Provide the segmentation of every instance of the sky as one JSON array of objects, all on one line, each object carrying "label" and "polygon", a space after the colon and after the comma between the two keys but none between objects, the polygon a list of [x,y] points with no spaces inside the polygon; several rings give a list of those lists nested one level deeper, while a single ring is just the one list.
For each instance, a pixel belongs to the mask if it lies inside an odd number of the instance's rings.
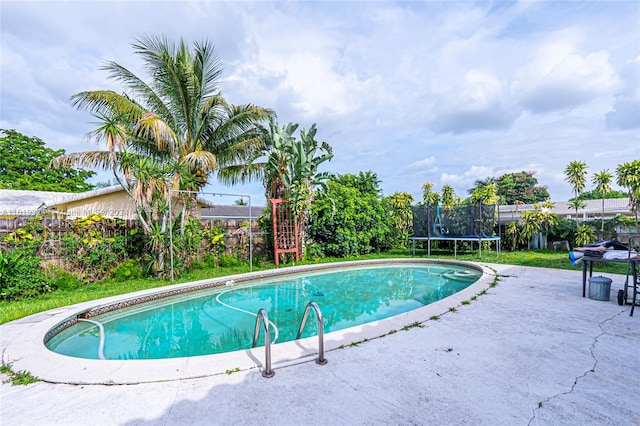
[{"label": "sky", "polygon": [[[69,97],[81,91],[102,89],[123,90],[99,68],[107,61],[116,61],[144,79],[149,79],[131,44],[145,35],[159,35],[189,43],[211,40],[223,67],[221,90],[225,99],[234,104],[250,103],[274,109],[281,124],[296,123],[307,129],[316,122],[318,140],[331,144],[335,156],[322,170],[340,174],[372,170],[378,175],[384,195],[405,191],[420,201],[423,183],[429,182],[438,190],[448,184],[464,198],[477,180],[517,171],[533,171],[540,184],[548,187],[553,202],[570,199],[572,187],[565,181],[564,168],[573,160],[586,162],[590,191],[592,174],[607,169],[614,173],[617,165],[640,158],[640,1],[530,1],[512,2],[402,1],[203,2],[193,1],[1,1],[0,127],[43,139],[48,147],[73,152],[97,149],[95,143],[85,135],[96,127],[95,120],[87,111],[73,109]],[[251,194],[253,204],[265,204],[262,186],[258,183],[229,188],[212,179],[206,191]],[[111,177],[102,172],[93,181],[105,181]]]}]

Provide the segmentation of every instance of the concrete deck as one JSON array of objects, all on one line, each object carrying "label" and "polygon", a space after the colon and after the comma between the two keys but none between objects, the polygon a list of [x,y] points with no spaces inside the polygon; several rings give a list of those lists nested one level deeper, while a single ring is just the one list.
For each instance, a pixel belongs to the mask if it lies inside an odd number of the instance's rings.
[{"label": "concrete deck", "polygon": [[[265,380],[257,369],[191,379],[124,385],[74,385],[43,382],[17,387],[4,382],[0,387],[0,424],[5,425],[130,425],[235,424],[288,425],[307,424],[330,425],[377,424],[567,425],[640,424],[640,310],[629,318],[630,306],[618,306],[615,295],[624,283],[624,276],[604,274],[614,280],[610,302],[582,298],[581,272],[487,264],[501,276],[497,286],[467,305],[461,305],[436,321],[425,319],[424,327],[415,327],[349,347],[327,351],[328,365],[320,366],[310,362],[275,369],[275,377]],[[0,346],[5,362],[7,345],[18,336],[14,322],[0,326]]]}]

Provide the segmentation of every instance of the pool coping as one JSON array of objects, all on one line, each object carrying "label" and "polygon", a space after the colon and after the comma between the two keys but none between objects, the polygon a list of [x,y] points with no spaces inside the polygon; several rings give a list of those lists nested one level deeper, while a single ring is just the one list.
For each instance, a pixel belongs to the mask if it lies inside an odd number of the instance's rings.
[{"label": "pool coping", "polygon": [[[192,357],[152,360],[97,360],[78,358],[58,354],[47,349],[44,345],[46,338],[51,336],[50,330],[59,326],[71,317],[85,316],[94,309],[98,309],[123,303],[148,299],[150,295],[161,294],[170,295],[184,293],[187,288],[198,289],[264,278],[282,274],[295,274],[332,268],[406,263],[411,264],[450,264],[470,267],[483,272],[481,278],[466,288],[442,300],[405,313],[362,325],[324,334],[325,357],[330,362],[330,352],[363,341],[379,338],[394,332],[418,325],[447,313],[491,286],[496,276],[495,271],[483,265],[471,262],[430,259],[380,259],[378,260],[343,262],[298,266],[241,274],[214,279],[172,285],[167,287],[145,290],[54,309],[6,324],[16,328],[8,342],[3,342],[2,360],[4,364],[11,364],[14,371],[27,371],[41,380],[54,383],[83,384],[131,384],[190,379],[235,372],[240,370],[263,369],[265,358],[264,347],[225,353]],[[278,343],[271,346],[272,368],[277,369],[293,363],[314,361],[318,355],[318,337],[314,336],[289,342]]]}]

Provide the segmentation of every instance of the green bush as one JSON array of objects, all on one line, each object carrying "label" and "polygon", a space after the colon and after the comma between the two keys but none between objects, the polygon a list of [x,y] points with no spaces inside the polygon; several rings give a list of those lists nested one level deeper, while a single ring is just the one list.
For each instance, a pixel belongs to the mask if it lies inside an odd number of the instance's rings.
[{"label": "green bush", "polygon": [[138,261],[134,259],[130,259],[120,263],[117,267],[111,269],[110,275],[113,280],[117,282],[122,282],[130,280],[143,278],[145,274]]},{"label": "green bush", "polygon": [[387,207],[389,203],[383,203],[377,184],[377,179],[374,174],[375,185],[371,185],[371,176],[361,173],[357,176],[351,175],[342,175],[329,181],[326,189],[320,195],[312,206],[311,213],[310,239],[321,247],[314,249],[329,256],[341,257],[358,255],[389,250],[396,239],[393,219]]},{"label": "green bush", "polygon": [[[242,261],[235,256],[223,255],[219,257],[219,266],[224,268],[231,267],[236,267],[241,266],[242,262]],[[210,265],[208,264],[208,266],[212,266]]]},{"label": "green bush", "polygon": [[576,241],[575,241],[578,246],[583,246],[594,242],[596,238],[594,229],[590,226],[586,224],[578,225],[576,232]]},{"label": "green bush", "polygon": [[325,257],[325,254],[321,245],[313,241],[309,241],[306,246],[305,259],[307,260],[311,260],[315,261]]},{"label": "green bush", "polygon": [[21,299],[34,297],[52,291],[52,287],[48,284],[43,272],[40,268],[41,258],[33,254],[31,250],[19,249],[8,251],[0,251],[0,300],[12,301]]},{"label": "green bush", "polygon": [[48,278],[52,288],[67,291],[74,290],[83,287],[84,285],[77,277],[68,271],[61,268],[56,267],[52,265],[48,265],[45,269],[45,274]]}]

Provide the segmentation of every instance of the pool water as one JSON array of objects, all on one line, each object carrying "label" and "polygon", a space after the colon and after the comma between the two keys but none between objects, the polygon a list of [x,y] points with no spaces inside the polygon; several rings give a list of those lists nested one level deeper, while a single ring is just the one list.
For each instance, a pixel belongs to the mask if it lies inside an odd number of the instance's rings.
[{"label": "pool water", "polygon": [[[227,352],[251,348],[258,309],[266,309],[271,325],[271,339],[277,343],[294,340],[306,306],[311,300],[318,304],[322,312],[325,333],[364,324],[410,311],[442,299],[467,287],[480,278],[481,271],[456,265],[434,264],[405,264],[340,269],[274,277],[249,284],[223,286],[124,308],[90,318],[102,325],[104,330],[103,359],[156,359],[186,357]],[[100,359],[101,331],[96,323],[79,322],[52,337],[46,344],[49,349],[61,354],[83,358]],[[317,334],[317,323],[312,309],[302,337]],[[261,330],[259,345],[263,344],[264,330]]]}]

